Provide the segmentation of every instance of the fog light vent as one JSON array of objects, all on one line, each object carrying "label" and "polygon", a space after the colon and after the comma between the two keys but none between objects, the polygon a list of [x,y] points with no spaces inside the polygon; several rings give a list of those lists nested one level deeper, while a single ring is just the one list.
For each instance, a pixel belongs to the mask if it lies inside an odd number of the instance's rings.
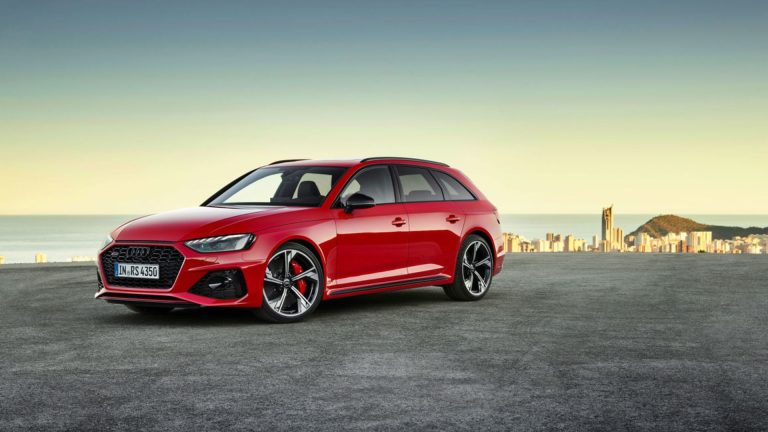
[{"label": "fog light vent", "polygon": [[195,284],[188,292],[205,297],[220,299],[234,299],[242,297],[247,293],[243,276],[241,270],[225,270],[221,271],[213,271],[208,273]]}]

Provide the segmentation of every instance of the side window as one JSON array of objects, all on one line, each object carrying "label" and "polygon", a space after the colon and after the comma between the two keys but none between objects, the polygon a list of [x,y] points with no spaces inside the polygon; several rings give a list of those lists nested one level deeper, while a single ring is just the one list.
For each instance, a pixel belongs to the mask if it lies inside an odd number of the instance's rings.
[{"label": "side window", "polygon": [[474,200],[475,198],[473,194],[457,180],[448,174],[438,171],[431,171],[442,188],[445,195],[446,200],[456,201],[463,200]]},{"label": "side window", "polygon": [[444,199],[440,188],[427,169],[409,166],[397,166],[398,177],[401,187],[403,201],[408,202],[441,201]]},{"label": "side window", "polygon": [[348,197],[355,193],[361,193],[371,197],[378,204],[395,203],[395,194],[391,175],[388,167],[382,165],[365,168],[355,175],[342,192],[340,196],[340,200],[343,204]]}]

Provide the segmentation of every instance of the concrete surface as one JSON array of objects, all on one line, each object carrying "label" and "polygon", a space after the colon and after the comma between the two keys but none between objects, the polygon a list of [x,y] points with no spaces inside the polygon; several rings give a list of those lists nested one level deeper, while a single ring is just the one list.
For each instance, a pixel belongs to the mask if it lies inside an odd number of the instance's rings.
[{"label": "concrete surface", "polygon": [[88,266],[13,266],[0,269],[0,429],[139,430],[411,430],[768,430],[768,256],[574,255],[511,255],[504,273],[496,279],[489,295],[479,303],[449,302],[436,287],[339,300],[324,304],[309,321],[288,326],[257,323],[244,311],[204,310],[175,312],[166,317],[145,317],[91,298],[95,288],[94,269]]}]

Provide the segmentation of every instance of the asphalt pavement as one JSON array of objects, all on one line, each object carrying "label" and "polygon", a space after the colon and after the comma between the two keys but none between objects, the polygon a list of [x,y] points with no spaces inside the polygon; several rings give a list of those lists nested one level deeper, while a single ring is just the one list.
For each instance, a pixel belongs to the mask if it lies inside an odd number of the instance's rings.
[{"label": "asphalt pavement", "polygon": [[146,317],[94,299],[95,271],[91,265],[4,265],[0,274],[0,430],[146,430],[169,431],[228,430],[606,430],[768,430],[768,256],[536,254],[509,254],[505,271],[495,279],[488,295],[480,302],[453,302],[437,286],[324,302],[311,318],[298,324],[278,325],[256,322],[246,310],[181,310],[162,317]]}]

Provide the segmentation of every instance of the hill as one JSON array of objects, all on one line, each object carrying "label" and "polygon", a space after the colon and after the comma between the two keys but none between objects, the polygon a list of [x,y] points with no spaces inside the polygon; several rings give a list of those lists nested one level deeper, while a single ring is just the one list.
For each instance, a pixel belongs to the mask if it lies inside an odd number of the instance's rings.
[{"label": "hill", "polygon": [[641,232],[646,233],[652,237],[659,238],[669,233],[687,232],[696,231],[711,231],[714,239],[731,239],[738,236],[747,236],[751,234],[768,234],[768,227],[763,228],[757,227],[747,227],[749,228],[712,225],[703,224],[690,219],[674,215],[660,215],[649,220],[627,236],[635,236]]}]

